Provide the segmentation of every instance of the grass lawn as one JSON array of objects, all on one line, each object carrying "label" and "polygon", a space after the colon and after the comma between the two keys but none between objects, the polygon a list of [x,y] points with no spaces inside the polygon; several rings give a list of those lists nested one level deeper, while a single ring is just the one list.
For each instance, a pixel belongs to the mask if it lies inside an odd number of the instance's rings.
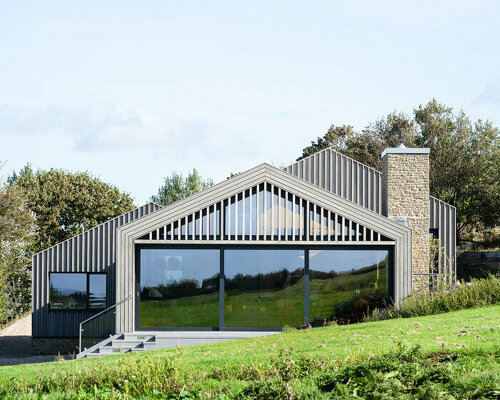
[{"label": "grass lawn", "polygon": [[[266,376],[268,370],[276,368],[276,360],[292,354],[292,364],[301,363],[296,360],[322,360],[325,364],[307,377],[294,380],[294,390],[302,390],[306,393],[313,377],[325,369],[365,362],[378,356],[396,351],[398,342],[421,346],[423,354],[441,352],[444,348],[449,355],[477,355],[462,362],[461,370],[465,374],[483,373],[500,375],[499,361],[500,343],[500,304],[465,310],[444,314],[406,319],[396,319],[377,322],[285,332],[273,336],[206,345],[187,347],[182,350],[168,349],[139,354],[128,354],[92,359],[65,361],[51,363],[0,367],[0,395],[11,396],[16,393],[22,396],[24,391],[39,387],[40,382],[56,382],[61,379],[61,373],[69,379],[90,371],[113,371],[128,363],[143,372],[163,359],[175,359],[178,364],[176,370],[184,383],[190,381],[188,387],[219,394],[221,398],[238,398],[237,391],[248,386],[249,382],[242,371],[252,370],[254,374]],[[64,386],[45,389],[56,398]],[[116,386],[117,377],[108,394],[113,397]],[[279,379],[270,374],[269,381]],[[251,382],[263,382],[259,378]]]}]

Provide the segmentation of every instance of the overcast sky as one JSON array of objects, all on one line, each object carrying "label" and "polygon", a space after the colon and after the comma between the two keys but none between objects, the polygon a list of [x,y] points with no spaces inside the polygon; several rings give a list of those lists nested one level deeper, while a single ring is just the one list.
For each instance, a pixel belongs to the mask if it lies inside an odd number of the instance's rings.
[{"label": "overcast sky", "polygon": [[145,203],[172,170],[184,173],[194,167],[217,182],[234,173],[264,162],[280,165],[293,161],[310,141],[324,134],[331,124],[352,124],[358,130],[395,109],[409,113],[413,108],[434,98],[476,118],[489,119],[500,127],[500,1],[409,1],[335,2],[334,1],[109,1],[0,1],[0,160],[8,162],[0,172],[1,180],[30,161],[34,168],[59,168],[88,171],[132,194],[137,205]]}]

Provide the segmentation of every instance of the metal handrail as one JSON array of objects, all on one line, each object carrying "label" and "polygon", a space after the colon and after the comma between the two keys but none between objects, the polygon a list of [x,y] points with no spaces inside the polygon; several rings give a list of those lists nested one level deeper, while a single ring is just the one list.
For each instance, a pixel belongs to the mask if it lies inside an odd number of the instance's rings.
[{"label": "metal handrail", "polygon": [[132,298],[132,294],[126,298],[120,301],[100,312],[83,321],[79,324],[79,347],[78,347],[80,354],[82,351],[82,332],[84,331],[83,326],[86,323],[109,311],[110,310],[127,301]]}]

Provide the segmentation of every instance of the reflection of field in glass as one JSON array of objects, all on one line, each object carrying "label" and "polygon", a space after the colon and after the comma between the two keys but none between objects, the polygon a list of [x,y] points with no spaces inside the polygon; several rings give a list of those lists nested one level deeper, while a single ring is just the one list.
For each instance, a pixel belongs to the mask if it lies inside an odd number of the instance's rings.
[{"label": "reflection of field in glass", "polygon": [[[364,304],[363,309],[369,307],[380,306],[380,303],[388,300],[387,276],[387,269],[378,267],[378,271],[372,267],[368,267],[357,271],[341,273],[334,277],[327,279],[311,279],[310,286],[310,320],[327,318],[327,320],[334,320],[344,317],[343,313],[356,312],[356,310],[342,310],[347,304],[352,308],[360,307]],[[367,301],[376,302],[377,304],[366,304]]]},{"label": "reflection of field in glass", "polygon": [[141,299],[140,304],[140,327],[219,327],[219,293],[215,292],[208,294],[165,300],[147,300]]},{"label": "reflection of field in glass", "polygon": [[[298,326],[304,322],[304,278],[301,278],[297,283],[283,289],[273,289],[257,291],[248,291],[226,290],[225,294],[224,315],[224,323],[226,327],[281,327],[285,325]],[[330,320],[342,317],[340,311],[343,305],[349,305],[361,298],[387,300],[387,281],[385,268],[379,268],[377,279],[377,270],[346,272],[329,279],[312,279],[310,283],[310,320],[326,318]],[[219,308],[218,293],[201,295],[167,300],[141,300],[140,307],[140,327],[219,327]]]},{"label": "reflection of field in glass", "polygon": [[224,311],[225,327],[275,327],[280,328],[285,325],[298,326],[303,323],[304,315],[304,278],[302,277],[297,283],[283,289],[272,289],[256,291],[250,291],[240,292],[236,290],[226,292]]}]

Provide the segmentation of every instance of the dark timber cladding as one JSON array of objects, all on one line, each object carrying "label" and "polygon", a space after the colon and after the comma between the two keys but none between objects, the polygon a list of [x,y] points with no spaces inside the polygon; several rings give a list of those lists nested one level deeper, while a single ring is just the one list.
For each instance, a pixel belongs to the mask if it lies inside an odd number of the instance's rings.
[{"label": "dark timber cladding", "polygon": [[[284,168],[285,171],[306,181],[380,214],[382,213],[382,173],[356,161],[331,149],[325,149]],[[429,200],[430,204],[430,229],[437,229],[442,251],[439,264],[439,272],[446,274],[451,281],[456,274],[456,208],[431,196]]]},{"label": "dark timber cladding", "polygon": [[[155,244],[206,243],[219,244],[258,244],[267,245],[276,244],[278,240],[283,245],[326,243],[331,244],[366,244],[367,236],[358,234],[345,236],[316,234],[332,228],[330,216],[322,225],[311,226],[312,220],[302,219],[309,228],[306,235],[272,234],[266,232],[276,232],[277,226],[259,226],[260,223],[266,224],[266,209],[271,213],[278,212],[274,207],[263,209],[264,219],[250,228],[252,233],[248,235],[235,234],[240,229],[235,226],[225,235],[215,233],[204,238],[201,229],[203,215],[208,216],[215,205],[221,205],[220,209],[223,213],[226,204],[236,204],[235,200],[249,191],[256,193],[261,188],[277,188],[278,192],[285,192],[286,198],[299,198],[306,209],[313,205],[315,210],[321,210],[319,215],[340,216],[343,221],[350,221],[350,228],[357,227],[377,233],[377,238],[388,238],[374,241],[370,236],[370,244],[386,245],[389,243],[394,246],[394,294],[396,302],[411,292],[411,229],[339,196],[333,195],[314,185],[267,164],[261,165],[166,207],[152,214],[119,228],[117,232],[117,249],[116,272],[117,298],[122,299],[135,294],[135,245],[148,243]],[[134,318],[135,301],[134,296],[131,301],[118,307],[116,317],[118,332],[128,332],[136,330]],[[252,212],[252,207],[246,208],[245,214]],[[299,233],[299,226],[294,227],[293,231]],[[184,226],[184,234],[178,230]],[[260,215],[257,202],[256,211]],[[261,193],[264,197],[267,190]],[[217,218],[214,212],[212,218]],[[295,224],[291,219],[290,225]],[[235,208],[234,215],[238,215]]]},{"label": "dark timber cladding", "polygon": [[104,271],[107,275],[107,301],[108,307],[116,302],[115,270],[116,260],[116,229],[121,226],[158,210],[161,207],[154,203],[150,203],[113,219],[45,250],[33,256],[32,281],[33,288],[32,307],[33,311],[32,320],[32,337],[73,337],[78,335],[78,324],[83,320],[95,314],[101,310],[53,310],[49,312],[49,273],[62,272],[99,273]]}]

